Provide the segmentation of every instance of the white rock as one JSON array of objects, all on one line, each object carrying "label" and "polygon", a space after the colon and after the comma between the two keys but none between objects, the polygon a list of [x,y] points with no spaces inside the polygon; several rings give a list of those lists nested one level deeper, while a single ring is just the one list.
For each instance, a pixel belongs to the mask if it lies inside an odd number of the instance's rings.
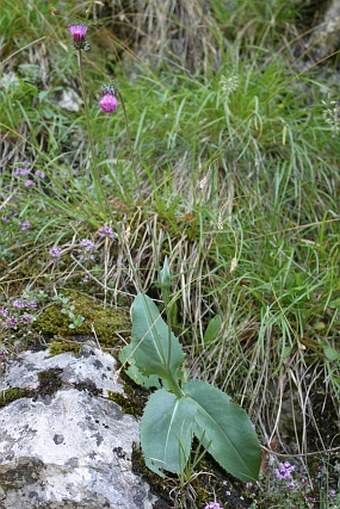
[{"label": "white rock", "polygon": [[4,379],[0,380],[2,389],[10,387],[21,387],[33,389],[39,386],[38,372],[58,368],[62,370],[60,376],[63,386],[53,395],[21,398],[0,409],[0,509],[102,509],[151,509],[156,498],[150,493],[148,485],[131,471],[131,458],[133,443],[139,442],[139,423],[134,417],[122,414],[120,407],[112,401],[102,396],[94,396],[91,392],[75,389],[74,384],[92,381],[99,390],[122,390],[122,386],[113,381],[115,361],[111,356],[93,348],[85,347],[80,358],[68,353],[49,358],[46,352],[25,352],[15,360],[10,361]]}]

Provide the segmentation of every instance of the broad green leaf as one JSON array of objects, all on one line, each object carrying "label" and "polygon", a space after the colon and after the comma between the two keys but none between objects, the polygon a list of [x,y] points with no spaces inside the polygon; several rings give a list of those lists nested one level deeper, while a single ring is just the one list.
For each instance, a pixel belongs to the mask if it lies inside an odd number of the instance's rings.
[{"label": "broad green leaf", "polygon": [[186,397],[178,398],[173,394],[163,389],[158,389],[150,398],[145,408],[141,422],[141,444],[145,459],[146,466],[159,475],[163,477],[163,473],[160,469],[179,474],[183,472],[191,451],[192,439],[192,430],[194,423],[194,417],[196,408],[192,401]]},{"label": "broad green leaf", "polygon": [[220,316],[221,315],[215,315],[209,322],[204,334],[203,340],[205,345],[206,345],[213,341],[217,336],[221,329],[222,324],[222,320]]},{"label": "broad green leaf", "polygon": [[132,347],[129,343],[119,354],[119,358],[120,362],[124,365],[128,362],[129,366],[124,372],[137,384],[142,386],[146,388],[159,388],[161,387],[158,376],[154,375],[147,376],[142,374],[141,372],[135,364],[134,359],[132,355]]},{"label": "broad green leaf", "polygon": [[174,374],[184,359],[184,353],[179,342],[162,318],[155,304],[150,298],[143,294],[138,294],[133,302],[132,311],[132,337],[131,341],[132,353],[136,366],[145,374],[154,374],[166,378],[167,373],[170,371]]},{"label": "broad green leaf", "polygon": [[240,406],[231,402],[228,396],[218,389],[202,381],[189,381],[184,387],[184,392],[196,406],[194,433],[208,451],[225,470],[241,480],[248,481],[257,479],[260,466],[260,448],[256,434],[246,413]]}]

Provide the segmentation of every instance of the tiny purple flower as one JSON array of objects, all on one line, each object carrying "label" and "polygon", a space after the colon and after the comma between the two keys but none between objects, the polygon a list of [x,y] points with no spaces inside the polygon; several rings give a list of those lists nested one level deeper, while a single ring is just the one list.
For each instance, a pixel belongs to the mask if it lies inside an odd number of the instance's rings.
[{"label": "tiny purple flower", "polygon": [[113,235],[113,231],[112,227],[106,225],[99,228],[97,234],[100,238],[104,238],[107,237],[112,239],[114,234]]},{"label": "tiny purple flower", "polygon": [[2,218],[2,222],[6,223],[10,222],[10,218],[7,216],[3,216]]},{"label": "tiny purple flower", "polygon": [[5,318],[8,316],[8,312],[9,314],[8,308],[7,308],[3,306],[1,306],[0,309],[0,315]]},{"label": "tiny purple flower", "polygon": [[306,498],[306,502],[311,503],[315,502],[316,501],[315,497],[311,496],[307,496]]},{"label": "tiny purple flower", "polygon": [[45,179],[46,176],[44,172],[38,169],[38,170],[35,171],[35,176],[38,178],[43,179],[41,180]]},{"label": "tiny purple flower", "polygon": [[33,187],[35,184],[33,180],[32,179],[28,179],[24,182],[24,186],[27,188]]},{"label": "tiny purple flower", "polygon": [[79,45],[85,42],[86,35],[88,28],[86,25],[81,24],[77,24],[75,25],[71,25],[68,27],[68,31],[69,31],[73,38],[74,43]]},{"label": "tiny purple flower", "polygon": [[52,246],[49,251],[49,255],[53,258],[58,258],[60,256],[61,252],[61,248],[57,246]]},{"label": "tiny purple flower", "polygon": [[88,239],[82,239],[80,243],[80,248],[87,252],[91,251],[94,247],[94,242],[92,240]]},{"label": "tiny purple flower", "polygon": [[28,230],[31,226],[31,224],[29,220],[26,220],[20,223],[20,228],[23,232],[24,231]]},{"label": "tiny purple flower", "polygon": [[293,480],[291,481],[290,482],[286,484],[286,488],[289,490],[292,490],[296,488],[297,487],[297,483]]},{"label": "tiny purple flower", "polygon": [[110,93],[106,93],[102,98],[99,103],[99,107],[101,108],[104,113],[111,113],[117,110],[118,104],[117,98],[113,95]]},{"label": "tiny purple flower", "polygon": [[288,479],[294,471],[295,470],[295,466],[290,464],[287,460],[286,462],[282,463],[279,464],[278,469],[275,470],[275,475],[277,479],[282,480]]},{"label": "tiny purple flower", "polygon": [[9,328],[16,327],[16,326],[18,323],[18,318],[13,315],[12,315],[8,317],[4,325],[5,328]]},{"label": "tiny purple flower", "polygon": [[24,309],[26,306],[25,302],[21,299],[15,299],[12,303],[12,307],[16,309]]},{"label": "tiny purple flower", "polygon": [[26,307],[29,309],[33,309],[37,307],[37,304],[35,299],[33,299],[31,300],[26,303]]},{"label": "tiny purple flower", "polygon": [[24,168],[16,168],[14,171],[14,175],[17,176],[26,176],[30,173],[30,169],[26,167]]},{"label": "tiny purple flower", "polygon": [[220,507],[220,504],[216,502],[211,502],[207,504],[204,508],[205,509],[223,509],[221,505]]},{"label": "tiny purple flower", "polygon": [[330,498],[334,499],[336,496],[336,491],[335,489],[331,489],[330,488],[329,493]]},{"label": "tiny purple flower", "polygon": [[33,320],[33,316],[28,314],[24,314],[21,319],[23,323],[28,324],[32,322]]}]

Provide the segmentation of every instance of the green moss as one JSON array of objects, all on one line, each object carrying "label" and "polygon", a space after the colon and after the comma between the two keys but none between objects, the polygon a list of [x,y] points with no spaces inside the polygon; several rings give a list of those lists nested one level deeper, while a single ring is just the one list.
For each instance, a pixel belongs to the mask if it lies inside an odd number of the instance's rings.
[{"label": "green moss", "polygon": [[76,355],[80,353],[81,349],[81,344],[74,341],[69,340],[53,340],[49,345],[50,356],[53,356],[61,354],[67,352],[71,352],[75,354]]},{"label": "green moss", "polygon": [[14,387],[8,389],[4,391],[0,391],[0,408],[5,406],[10,403],[18,399],[26,397],[30,394],[29,393],[27,389]]},{"label": "green moss", "polygon": [[133,404],[133,402],[131,402],[129,398],[125,397],[123,394],[110,391],[108,391],[108,393],[107,398],[113,401],[119,405],[122,409],[122,412],[128,414],[132,415],[136,417],[140,417],[140,409]]},{"label": "green moss", "polygon": [[57,390],[61,388],[63,384],[61,377],[63,370],[60,368],[51,368],[51,369],[44,371],[38,373],[39,385],[38,389],[36,389],[36,393],[43,396],[46,395],[53,395]]},{"label": "green moss", "polygon": [[150,486],[152,491],[159,499],[153,507],[156,509],[171,509],[173,505],[169,496],[170,487],[162,478],[158,476],[146,467],[145,464],[143,454],[141,450],[138,446],[134,445],[131,458],[132,462],[132,469],[133,473],[137,475],[146,481]]},{"label": "green moss", "polygon": [[73,337],[76,335],[92,335],[94,329],[98,339],[102,346],[110,348],[114,347],[120,340],[119,336],[115,332],[125,330],[130,328],[130,321],[128,312],[124,309],[108,308],[104,308],[102,304],[97,301],[86,296],[72,293],[66,296],[70,298],[69,305],[75,306],[74,315],[84,317],[85,321],[74,329],[69,328],[71,321],[69,317],[61,312],[62,308],[61,303],[55,303],[46,308],[34,323],[34,328],[43,334],[55,336],[56,335],[66,338]]}]

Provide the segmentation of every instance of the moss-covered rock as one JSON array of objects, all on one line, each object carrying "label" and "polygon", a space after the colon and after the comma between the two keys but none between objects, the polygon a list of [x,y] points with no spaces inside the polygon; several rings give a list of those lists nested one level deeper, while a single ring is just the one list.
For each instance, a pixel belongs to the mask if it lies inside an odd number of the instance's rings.
[{"label": "moss-covered rock", "polygon": [[[84,321],[75,328],[70,328],[71,320],[66,314],[62,313],[62,305],[59,303],[54,303],[46,308],[39,316],[34,324],[34,328],[45,335],[54,337],[55,336],[66,338],[85,335],[86,336],[93,335],[93,329],[101,345],[110,348],[114,347],[117,343],[119,339],[117,331],[126,330],[130,328],[130,324],[129,313],[124,309],[108,307],[105,309],[101,303],[89,297],[82,295],[73,293],[72,295],[67,295],[70,299],[68,305],[74,306],[73,312],[76,316],[80,316],[84,317]],[[55,349],[63,348],[62,345],[55,345]],[[68,347],[66,351],[71,351]]]}]

